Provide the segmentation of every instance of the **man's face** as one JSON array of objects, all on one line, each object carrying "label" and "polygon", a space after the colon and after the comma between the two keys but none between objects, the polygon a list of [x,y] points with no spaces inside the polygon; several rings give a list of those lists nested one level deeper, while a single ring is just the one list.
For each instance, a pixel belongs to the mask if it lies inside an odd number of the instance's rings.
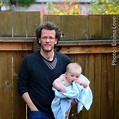
[{"label": "man's face", "polygon": [[48,52],[52,51],[54,48],[55,44],[57,44],[57,39],[55,37],[56,33],[55,30],[50,30],[42,29],[41,36],[41,38],[39,38],[39,43],[41,44],[41,48],[43,51]]}]

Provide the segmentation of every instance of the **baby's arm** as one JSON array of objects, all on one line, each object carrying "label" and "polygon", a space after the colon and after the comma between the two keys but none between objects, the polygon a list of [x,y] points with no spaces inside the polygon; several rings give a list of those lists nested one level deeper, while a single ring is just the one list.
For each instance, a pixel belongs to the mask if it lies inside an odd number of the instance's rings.
[{"label": "baby's arm", "polygon": [[89,85],[86,81],[82,81],[80,78],[76,80],[77,83],[81,85],[85,88]]},{"label": "baby's arm", "polygon": [[60,77],[54,80],[53,84],[54,88],[55,88],[60,91],[63,92],[67,91],[66,90],[64,86],[59,85],[60,82],[64,81],[64,79],[65,77],[61,75]]}]

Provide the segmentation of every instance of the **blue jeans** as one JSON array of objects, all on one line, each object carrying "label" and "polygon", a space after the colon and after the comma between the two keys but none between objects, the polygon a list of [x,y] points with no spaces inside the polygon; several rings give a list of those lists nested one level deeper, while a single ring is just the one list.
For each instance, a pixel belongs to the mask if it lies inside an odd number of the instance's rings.
[{"label": "blue jeans", "polygon": [[30,111],[29,118],[30,119],[55,119],[53,115],[42,113],[44,112],[38,111]]}]

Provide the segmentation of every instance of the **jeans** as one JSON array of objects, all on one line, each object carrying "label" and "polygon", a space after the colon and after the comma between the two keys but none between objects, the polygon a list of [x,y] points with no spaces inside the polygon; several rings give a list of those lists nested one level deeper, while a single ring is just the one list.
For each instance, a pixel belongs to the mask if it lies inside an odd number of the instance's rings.
[{"label": "jeans", "polygon": [[29,119],[55,119],[53,115],[42,113],[44,112],[38,111],[31,111],[29,115]]}]

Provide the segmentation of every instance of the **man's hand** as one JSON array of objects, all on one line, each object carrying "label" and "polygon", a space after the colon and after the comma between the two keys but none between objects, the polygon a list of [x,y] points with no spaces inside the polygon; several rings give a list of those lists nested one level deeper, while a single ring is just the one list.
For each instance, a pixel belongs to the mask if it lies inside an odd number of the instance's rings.
[{"label": "man's hand", "polygon": [[77,104],[77,103],[74,99],[71,104],[73,106]]}]

